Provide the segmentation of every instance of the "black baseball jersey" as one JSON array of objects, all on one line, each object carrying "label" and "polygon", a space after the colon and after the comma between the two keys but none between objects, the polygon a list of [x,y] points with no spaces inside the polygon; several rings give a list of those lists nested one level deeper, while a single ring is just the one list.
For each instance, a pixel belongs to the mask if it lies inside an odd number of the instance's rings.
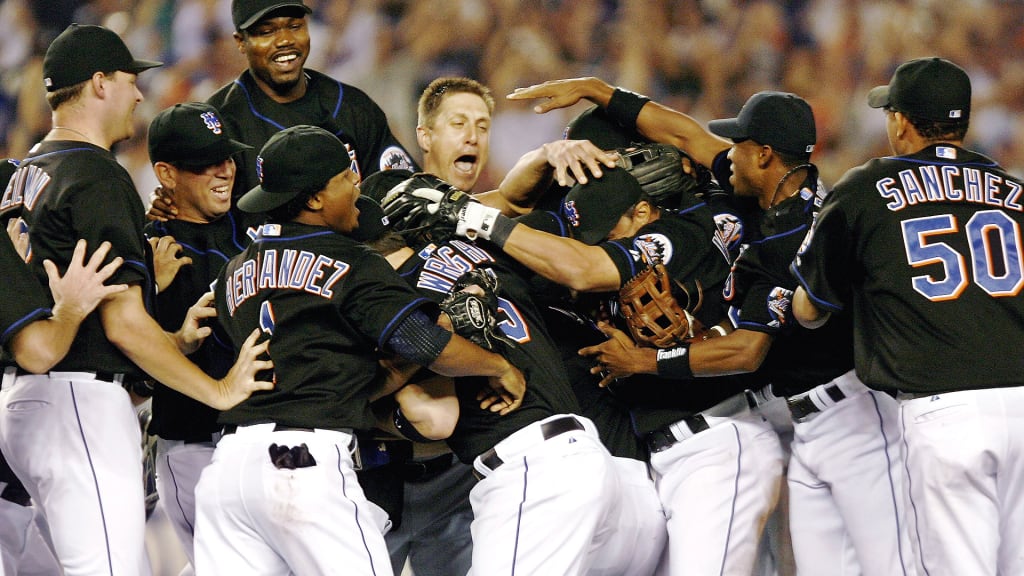
[{"label": "black baseball jersey", "polygon": [[0,238],[0,270],[4,279],[2,300],[3,304],[0,308],[0,346],[5,346],[14,335],[30,323],[50,316],[52,303],[49,297],[49,292],[40,285],[29,267],[22,259],[9,238]]},{"label": "black baseball jersey", "polygon": [[1024,256],[1024,197],[1021,180],[1010,175],[989,158],[957,146],[939,143],[907,156],[874,159],[844,175],[825,202],[806,244],[801,249],[792,267],[816,306],[834,313],[852,307],[855,329],[855,358],[858,376],[869,386],[919,393],[1024,385],[1024,355],[1020,354],[1024,335]]},{"label": "black baseball jersey", "polygon": [[[145,210],[129,175],[110,151],[85,142],[65,141],[43,141],[31,150],[31,155],[22,162],[0,202],[0,210],[14,210],[23,205],[22,216],[29,225],[33,269],[40,282],[47,283],[42,263],[46,258],[54,261],[63,275],[78,239],[86,238],[90,254],[105,240],[113,244],[106,261],[121,255],[125,262],[107,283],[141,285],[147,305],[152,302],[151,253],[143,235]],[[83,322],[68,354],[53,369],[57,371],[100,371],[124,373],[126,380],[145,378],[144,373],[106,339],[98,312],[93,312]]]},{"label": "black baseball jersey", "polygon": [[771,384],[776,395],[790,397],[832,380],[853,368],[853,334],[849,314],[838,314],[819,330],[809,330],[799,325],[792,316],[791,301],[797,283],[788,268],[808,231],[827,192],[814,175],[803,183],[798,193],[764,212],[760,225],[761,238],[746,245],[735,262],[723,293],[733,325],[737,328],[769,334],[774,338],[769,352],[758,371]]},{"label": "black baseball jersey", "polygon": [[480,409],[476,394],[480,387],[488,385],[484,378],[459,378],[455,384],[460,407],[460,416],[454,432],[446,441],[461,461],[468,463],[512,433],[531,423],[555,414],[578,413],[579,409],[558,352],[548,334],[537,309],[530,297],[528,285],[517,271],[519,267],[502,255],[494,255],[477,245],[463,240],[450,240],[440,245],[430,244],[405,262],[399,270],[400,274],[423,295],[439,303],[460,275],[473,269],[486,268],[493,270],[498,279],[499,308],[503,317],[498,327],[517,345],[498,349],[512,364],[522,371],[527,383],[527,392],[520,407],[510,414],[502,416]]},{"label": "black baseball jersey", "polygon": [[293,223],[264,225],[259,236],[246,250],[229,261],[216,285],[217,319],[224,325],[237,353],[241,343],[257,328],[270,337],[269,354],[274,362],[274,390],[256,392],[237,406],[221,414],[220,423],[236,425],[269,422],[300,427],[343,428],[372,428],[376,423],[369,407],[369,398],[378,366],[376,349],[383,348],[397,326],[413,311],[432,303],[414,292],[380,255],[352,239],[322,227]]},{"label": "black baseball jersey", "polygon": [[[676,211],[663,210],[658,219],[640,229],[634,237],[611,241],[601,244],[619,270],[620,284],[624,284],[645,268],[647,260],[655,257],[662,261],[673,280],[683,284],[691,294],[695,294],[698,282],[702,292],[702,303],[695,315],[705,326],[714,326],[726,318],[726,309],[722,299],[722,289],[729,272],[728,250],[717,228],[710,207],[697,199],[684,196],[685,205]],[[745,389],[748,376],[702,378],[695,382],[673,382],[650,375],[637,375],[611,384],[609,389],[632,408],[637,433],[645,434],[706,408]]]},{"label": "black baseball jersey", "polygon": [[[246,247],[254,230],[237,221],[235,213],[229,213],[212,223],[196,223],[177,220],[166,222],[151,222],[144,228],[148,237],[172,236],[182,248],[179,257],[191,257],[192,264],[181,267],[172,283],[159,292],[156,299],[156,317],[163,329],[173,332],[181,326],[189,308],[205,293],[209,291],[226,263]],[[149,427],[150,433],[169,440],[209,440],[211,434],[219,429],[217,422],[219,411],[158,383],[154,386],[152,418]],[[211,322],[215,331],[189,358],[212,378],[222,378],[230,369],[235,359],[234,350],[216,322]]]},{"label": "black baseball jersey", "polygon": [[396,168],[418,172],[419,168],[410,155],[391,133],[385,113],[368,95],[356,87],[342,83],[314,70],[306,69],[307,91],[303,97],[293,102],[283,104],[273,101],[256,84],[250,72],[246,70],[233,82],[223,87],[206,101],[217,108],[228,135],[255,148],[234,155],[238,167],[233,194],[236,198],[259,183],[256,165],[256,159],[261,148],[274,133],[289,127],[305,124],[321,127],[337,136],[345,143],[355,168],[363,178],[380,170]]}]

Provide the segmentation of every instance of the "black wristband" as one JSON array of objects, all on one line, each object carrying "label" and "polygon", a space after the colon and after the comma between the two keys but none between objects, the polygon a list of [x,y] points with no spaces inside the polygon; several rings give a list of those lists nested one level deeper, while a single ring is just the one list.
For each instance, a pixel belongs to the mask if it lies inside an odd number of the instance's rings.
[{"label": "black wristband", "polygon": [[637,119],[643,106],[651,100],[647,97],[621,88],[616,88],[613,93],[606,108],[606,112],[611,119],[622,127],[633,132],[637,131]]},{"label": "black wristband", "polygon": [[500,248],[503,248],[514,227],[519,223],[514,220],[506,216],[499,214],[493,223],[492,230],[490,234],[489,241]]},{"label": "black wristband", "polygon": [[400,406],[396,406],[393,415],[393,422],[395,427],[400,434],[411,441],[423,443],[431,442],[432,440],[422,435],[410,421],[405,416],[402,412]]},{"label": "black wristband", "polygon": [[685,343],[672,349],[659,349],[657,353],[657,375],[668,379],[681,380],[693,379],[694,377],[690,363],[690,343]]}]

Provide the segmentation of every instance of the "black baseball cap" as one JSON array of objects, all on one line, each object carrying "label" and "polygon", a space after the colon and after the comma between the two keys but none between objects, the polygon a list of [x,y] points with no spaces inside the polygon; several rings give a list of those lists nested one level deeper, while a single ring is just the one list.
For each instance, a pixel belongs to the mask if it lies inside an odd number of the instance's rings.
[{"label": "black baseball cap", "polygon": [[122,71],[135,74],[151,68],[162,66],[161,62],[135,59],[121,38],[113,31],[100,26],[72,24],[51,42],[44,57],[43,64],[44,84],[48,92],[74,85],[89,79],[96,72]]},{"label": "black baseball cap", "polygon": [[257,168],[260,184],[243,195],[238,202],[238,208],[245,212],[255,213],[266,212],[283,205],[299,194],[316,187],[321,187],[344,170],[350,169],[351,161],[345,146],[336,136],[321,128],[308,125],[297,125],[274,134],[262,148],[257,158]]},{"label": "black baseball cap", "polygon": [[971,102],[971,82],[966,72],[951,61],[936,57],[911,60],[900,65],[894,73],[888,85],[874,87],[868,94],[868,105],[874,108],[890,107],[915,119],[938,121],[964,121],[969,118]]},{"label": "black baseball cap", "polygon": [[239,151],[251,149],[253,147],[227,137],[216,108],[208,104],[197,102],[188,102],[174,105],[161,111],[152,121],[149,127],[148,140],[149,157],[152,163],[160,161],[177,165],[199,167],[218,164]]},{"label": "black baseball cap", "polygon": [[577,184],[572,187],[562,202],[561,216],[566,219],[575,238],[588,245],[595,245],[605,240],[622,216],[641,199],[642,189],[636,178],[623,168],[605,170],[602,178],[593,178],[585,184]]},{"label": "black baseball cap", "polygon": [[379,203],[394,187],[409,179],[413,176],[413,172],[405,169],[390,169],[378,171],[372,174],[363,179],[359,186],[362,195],[370,197]]},{"label": "black baseball cap", "polygon": [[351,237],[362,242],[370,242],[379,238],[390,229],[389,222],[379,203],[371,197],[361,194],[356,200],[356,206],[359,211],[358,220],[358,227],[350,233]]},{"label": "black baseball cap", "polygon": [[751,96],[743,106],[736,118],[713,120],[707,125],[711,133],[736,141],[749,139],[787,153],[799,156],[810,157],[816,141],[816,129],[813,113],[808,103],[802,98],[794,94],[774,91],[762,91]]},{"label": "black baseball cap", "polygon": [[570,121],[563,133],[563,139],[582,140],[588,140],[603,150],[609,150],[628,147],[635,144],[649,141],[634,130],[628,130],[620,126],[612,120],[604,109],[598,106],[594,106],[585,110]]},{"label": "black baseball cap", "polygon": [[297,8],[302,10],[307,14],[311,13],[311,8],[305,5],[302,0],[283,1],[279,0],[232,0],[232,19],[237,30],[244,30],[252,26],[269,13],[282,8]]}]

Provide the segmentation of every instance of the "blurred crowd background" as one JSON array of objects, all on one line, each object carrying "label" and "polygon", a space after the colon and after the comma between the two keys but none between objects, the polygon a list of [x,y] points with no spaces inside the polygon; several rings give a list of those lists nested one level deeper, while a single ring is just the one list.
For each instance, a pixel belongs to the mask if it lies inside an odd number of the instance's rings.
[{"label": "blurred crowd background", "polygon": [[[936,54],[957,62],[969,72],[975,89],[968,145],[993,156],[1013,173],[1024,174],[1024,1],[1015,0],[305,0],[314,9],[311,21],[312,50],[307,66],[365,90],[386,110],[394,133],[415,154],[416,99],[424,86],[439,75],[466,75],[490,85],[497,98],[489,168],[477,189],[486,189],[498,181],[524,151],[561,136],[564,126],[584,105],[542,115],[533,114],[530,103],[515,103],[502,98],[515,88],[558,78],[593,75],[666,103],[702,121],[734,116],[744,101],[757,90],[774,89],[799,93],[812,104],[818,125],[818,146],[813,158],[829,185],[850,167],[887,152],[883,114],[866,106],[866,91],[887,82],[896,64],[911,58]],[[145,148],[146,126],[158,110],[180,101],[205,99],[217,88],[234,79],[246,65],[233,40],[229,0],[0,0],[0,156],[21,157],[49,129],[50,119],[41,79],[41,60],[49,41],[71,22],[102,24],[121,33],[136,57],[161,59],[166,66],[139,76],[146,102],[137,110],[136,138],[118,145],[117,152],[147,200],[154,185]]]}]

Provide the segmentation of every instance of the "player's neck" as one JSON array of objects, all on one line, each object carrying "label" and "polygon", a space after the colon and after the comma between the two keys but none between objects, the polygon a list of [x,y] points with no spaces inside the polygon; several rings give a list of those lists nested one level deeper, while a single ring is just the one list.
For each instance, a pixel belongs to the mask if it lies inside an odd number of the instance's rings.
[{"label": "player's neck", "polygon": [[50,131],[44,139],[49,140],[79,141],[88,143],[105,148],[109,147],[103,146],[100,139],[92,135],[92,131],[88,127],[82,126],[63,125],[55,122]]},{"label": "player's neck", "polygon": [[[774,188],[773,192],[766,205],[762,204],[762,208],[766,210],[771,208],[777,205],[796,194],[801,188],[807,171],[811,170],[812,165],[808,163],[804,163],[793,167],[783,174]],[[793,176],[799,172],[805,173],[804,178],[794,178]]]},{"label": "player's neck", "polygon": [[257,75],[250,72],[252,77],[262,92],[270,99],[280,104],[286,104],[300,99],[306,94],[308,86],[308,78],[304,71],[294,84],[271,84],[264,81]]}]

